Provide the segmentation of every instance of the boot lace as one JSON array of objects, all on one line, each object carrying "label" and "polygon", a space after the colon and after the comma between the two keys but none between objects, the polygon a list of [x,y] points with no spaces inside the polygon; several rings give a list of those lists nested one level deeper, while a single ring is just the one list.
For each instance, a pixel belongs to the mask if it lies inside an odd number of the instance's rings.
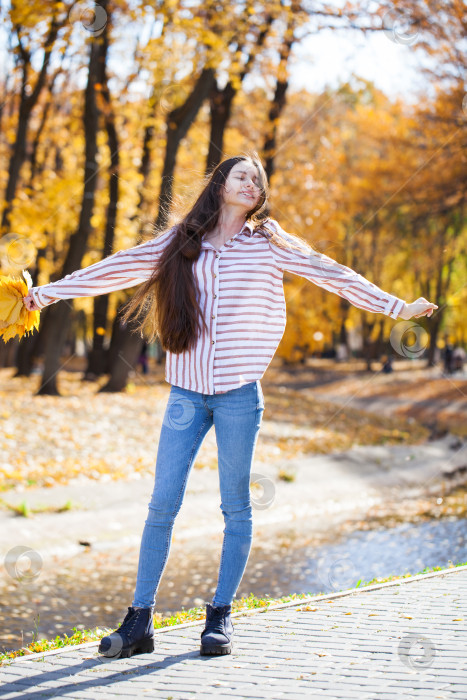
[{"label": "boot lace", "polygon": [[224,633],[224,612],[222,608],[213,608],[210,619],[206,626],[206,631]]},{"label": "boot lace", "polygon": [[131,629],[133,629],[134,625],[137,620],[140,613],[141,613],[141,609],[135,610],[131,608],[128,608],[128,611],[122,623],[116,631],[118,632],[122,631],[126,631],[129,626],[130,619],[132,619]]}]

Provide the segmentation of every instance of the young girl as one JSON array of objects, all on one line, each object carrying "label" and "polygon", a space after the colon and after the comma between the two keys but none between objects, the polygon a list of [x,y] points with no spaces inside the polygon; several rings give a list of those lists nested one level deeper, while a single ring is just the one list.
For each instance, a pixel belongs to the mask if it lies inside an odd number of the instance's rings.
[{"label": "young girl", "polygon": [[206,624],[201,636],[201,654],[229,654],[232,646],[231,604],[245,570],[252,542],[252,513],[249,487],[251,466],[265,406],[260,381],[273,357],[285,329],[286,312],[283,288],[283,271],[293,272],[342,297],[361,309],[403,319],[431,314],[437,306],[421,298],[411,304],[387,293],[351,269],[318,252],[299,236],[288,234],[266,214],[268,206],[267,177],[256,152],[223,160],[215,169],[191,210],[179,223],[146,242],[110,256],[101,261],[44,286],[32,288],[23,301],[29,309],[39,309],[63,299],[102,294],[144,283],[132,297],[124,317],[126,321],[135,310],[140,329],[149,325],[151,340],[158,335],[166,354],[165,379],[171,386],[159,439],[155,475],[155,483],[142,536],[134,598],[120,627],[100,641],[99,652],[111,658],[125,657],[154,650],[153,612],[157,590],[168,558],[174,521],[182,503],[189,475],[205,435],[214,423],[217,443],[221,506],[225,524],[218,581],[212,604],[206,603]]}]

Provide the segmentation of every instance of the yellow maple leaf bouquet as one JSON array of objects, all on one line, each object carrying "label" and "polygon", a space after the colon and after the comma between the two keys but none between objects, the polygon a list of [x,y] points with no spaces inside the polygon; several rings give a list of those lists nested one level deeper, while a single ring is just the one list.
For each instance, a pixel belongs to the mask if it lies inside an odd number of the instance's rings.
[{"label": "yellow maple leaf bouquet", "polygon": [[20,338],[38,328],[39,324],[40,311],[36,310],[31,311],[27,309],[23,302],[23,298],[27,296],[32,285],[32,280],[30,274],[25,270],[22,271],[23,278],[18,278],[4,275],[0,275],[0,337],[6,342],[17,335]]}]

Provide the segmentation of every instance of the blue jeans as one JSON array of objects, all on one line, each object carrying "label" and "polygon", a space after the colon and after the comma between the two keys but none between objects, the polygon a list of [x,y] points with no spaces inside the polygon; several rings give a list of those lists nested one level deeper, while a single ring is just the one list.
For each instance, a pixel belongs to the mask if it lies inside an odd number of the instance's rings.
[{"label": "blue jeans", "polygon": [[264,399],[260,382],[257,380],[220,394],[203,394],[172,385],[161,429],[156,462],[155,483],[142,536],[133,606],[144,607],[153,606],[161,577],[168,559],[174,522],[182,503],[191,469],[206,434],[214,423],[218,452],[218,466],[222,512],[225,524],[217,587],[212,602],[216,606],[231,604],[244,573],[252,544],[252,511],[250,501],[250,472],[264,408]]}]

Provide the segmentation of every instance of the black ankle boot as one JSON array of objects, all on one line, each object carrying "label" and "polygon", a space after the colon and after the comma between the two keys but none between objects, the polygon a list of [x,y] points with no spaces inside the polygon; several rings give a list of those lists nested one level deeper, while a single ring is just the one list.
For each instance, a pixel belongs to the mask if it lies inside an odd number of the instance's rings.
[{"label": "black ankle boot", "polygon": [[201,635],[200,655],[218,655],[231,654],[232,646],[231,640],[234,630],[231,618],[231,605],[214,607],[208,603],[206,606],[206,625]]},{"label": "black ankle boot", "polygon": [[113,658],[126,658],[139,653],[154,652],[154,646],[153,608],[138,608],[128,607],[128,612],[119,628],[108,636],[102,638],[97,651],[101,653],[105,656]]}]

